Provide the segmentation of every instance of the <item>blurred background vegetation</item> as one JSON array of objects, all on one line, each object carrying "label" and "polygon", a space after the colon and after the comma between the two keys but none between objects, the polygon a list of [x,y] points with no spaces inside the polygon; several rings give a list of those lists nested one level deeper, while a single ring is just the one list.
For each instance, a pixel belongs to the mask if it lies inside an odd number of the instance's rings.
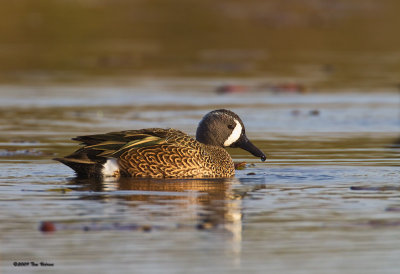
[{"label": "blurred background vegetation", "polygon": [[1,1],[0,13],[0,82],[71,81],[93,79],[100,77],[136,77],[140,76],[169,77],[203,76],[212,77],[284,77],[295,79],[318,79],[321,86],[339,87],[344,86],[364,88],[373,87],[396,87],[400,81],[400,37],[398,29],[400,25],[400,1],[389,0],[227,0],[26,0]]}]

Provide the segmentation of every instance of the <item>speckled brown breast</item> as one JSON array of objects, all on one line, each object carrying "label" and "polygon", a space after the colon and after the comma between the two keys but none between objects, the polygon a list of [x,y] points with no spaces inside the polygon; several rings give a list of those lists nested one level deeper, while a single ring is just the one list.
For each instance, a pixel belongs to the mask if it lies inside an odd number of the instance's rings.
[{"label": "speckled brown breast", "polygon": [[193,138],[178,130],[170,129],[166,130],[162,129],[154,129],[153,135],[164,137],[159,143],[154,145],[139,147],[134,147],[121,154],[118,160],[122,176],[159,178],[212,178],[231,177],[235,174],[233,161],[225,149],[221,147],[204,145],[198,142]]}]

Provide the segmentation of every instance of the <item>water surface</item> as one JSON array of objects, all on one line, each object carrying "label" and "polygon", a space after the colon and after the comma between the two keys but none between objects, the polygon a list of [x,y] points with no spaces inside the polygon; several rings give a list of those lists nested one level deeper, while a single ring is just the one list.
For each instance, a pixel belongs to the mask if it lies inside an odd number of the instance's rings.
[{"label": "water surface", "polygon": [[[253,272],[258,273],[396,273],[400,267],[399,256],[400,196],[399,147],[394,144],[399,136],[399,94],[389,92],[371,93],[295,93],[256,91],[238,94],[216,94],[215,89],[226,80],[173,79],[157,81],[146,79],[124,86],[91,85],[22,87],[18,86],[2,86],[0,106],[0,242],[1,273],[72,272],[105,273],[135,272],[198,273],[212,272],[231,273]],[[221,107],[232,109],[242,117],[248,137],[268,155],[267,162],[261,162],[243,150],[229,149],[235,162],[247,162],[246,169],[238,170],[235,178],[224,180],[147,180],[123,179],[117,182],[77,181],[69,168],[50,159],[73,152],[78,145],[69,139],[78,135],[147,127],[173,127],[194,134],[198,122],[206,112]],[[54,267],[14,267],[12,262],[52,262]],[[38,229],[42,221],[51,221],[57,226],[54,233],[43,233]]]}]

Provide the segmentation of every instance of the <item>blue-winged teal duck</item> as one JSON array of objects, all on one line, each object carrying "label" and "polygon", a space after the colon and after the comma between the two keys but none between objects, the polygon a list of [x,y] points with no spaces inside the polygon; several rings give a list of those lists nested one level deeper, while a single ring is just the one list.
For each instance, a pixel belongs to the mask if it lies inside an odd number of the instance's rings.
[{"label": "blue-winged teal duck", "polygon": [[122,176],[129,177],[168,178],[213,178],[232,177],[235,173],[234,165],[232,159],[224,147],[240,147],[265,161],[266,155],[251,143],[245,135],[245,128],[239,116],[229,110],[219,109],[210,112],[203,117],[198,126],[195,139],[176,129],[166,129],[154,128],[116,132],[94,135],[80,136],[73,139],[81,142],[84,146],[72,154],[63,158],[55,158],[74,170],[79,178],[93,178],[116,177]]}]

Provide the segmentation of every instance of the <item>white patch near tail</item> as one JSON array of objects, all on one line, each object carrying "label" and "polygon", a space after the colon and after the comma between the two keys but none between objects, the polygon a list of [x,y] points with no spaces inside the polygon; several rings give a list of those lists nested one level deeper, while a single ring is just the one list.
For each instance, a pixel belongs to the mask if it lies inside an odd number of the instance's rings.
[{"label": "white patch near tail", "polygon": [[235,118],[234,120],[236,124],[236,125],[231,134],[228,138],[224,143],[223,145],[226,147],[231,145],[239,139],[241,135],[242,131],[242,127],[240,123]]},{"label": "white patch near tail", "polygon": [[117,159],[113,158],[109,159],[104,164],[102,169],[102,173],[104,177],[119,177],[120,173],[119,167]]}]

